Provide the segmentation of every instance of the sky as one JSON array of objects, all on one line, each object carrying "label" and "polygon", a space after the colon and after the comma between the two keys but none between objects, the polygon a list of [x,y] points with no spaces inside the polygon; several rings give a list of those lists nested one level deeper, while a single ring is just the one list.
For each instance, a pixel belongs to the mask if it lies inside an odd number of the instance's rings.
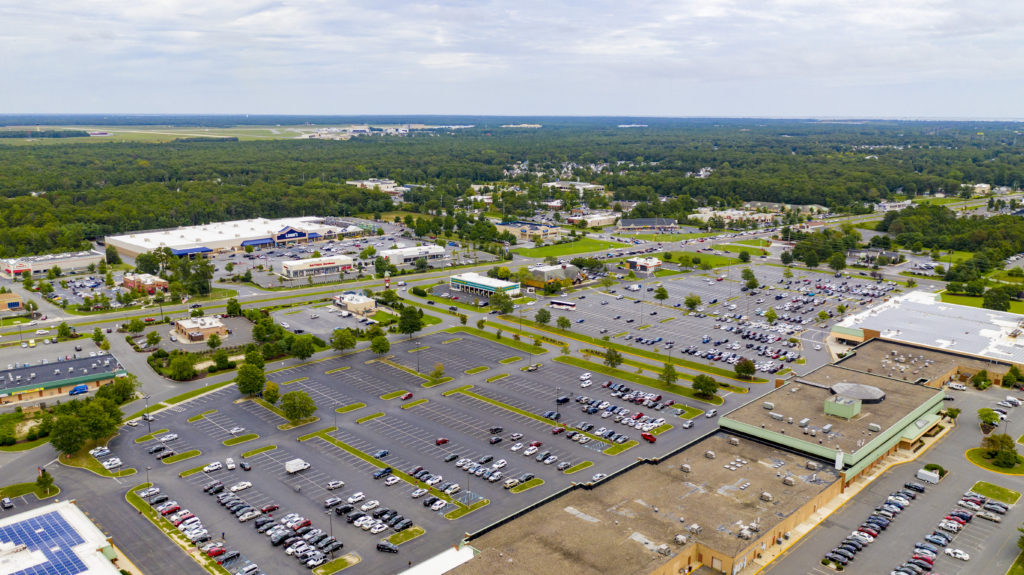
[{"label": "sky", "polygon": [[0,113],[389,114],[548,115],[957,118],[1024,119],[1024,2],[997,0],[547,0],[479,1],[303,0],[277,1],[205,0],[0,0]]}]

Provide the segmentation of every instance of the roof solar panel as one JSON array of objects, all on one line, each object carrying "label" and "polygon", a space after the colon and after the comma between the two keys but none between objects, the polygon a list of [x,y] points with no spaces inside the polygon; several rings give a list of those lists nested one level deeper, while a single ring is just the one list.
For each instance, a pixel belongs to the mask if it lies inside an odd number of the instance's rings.
[{"label": "roof solar panel", "polygon": [[45,562],[11,574],[12,575],[73,575],[86,571],[86,567],[73,551],[73,547],[84,542],[83,538],[72,528],[58,512],[54,511],[0,528],[0,541],[6,541],[18,544],[24,544],[31,550],[40,552],[47,558]]}]

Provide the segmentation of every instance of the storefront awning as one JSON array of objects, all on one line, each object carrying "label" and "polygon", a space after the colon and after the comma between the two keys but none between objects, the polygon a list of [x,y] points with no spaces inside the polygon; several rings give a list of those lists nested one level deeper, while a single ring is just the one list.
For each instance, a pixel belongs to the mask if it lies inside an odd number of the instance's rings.
[{"label": "storefront awning", "polygon": [[191,254],[212,252],[211,248],[203,247],[196,247],[198,248],[176,249],[172,249],[172,255],[179,256],[191,255]]},{"label": "storefront awning", "polygon": [[273,240],[270,238],[263,238],[259,239],[251,240],[246,240],[241,243],[242,246],[249,246],[268,245],[273,243]]}]

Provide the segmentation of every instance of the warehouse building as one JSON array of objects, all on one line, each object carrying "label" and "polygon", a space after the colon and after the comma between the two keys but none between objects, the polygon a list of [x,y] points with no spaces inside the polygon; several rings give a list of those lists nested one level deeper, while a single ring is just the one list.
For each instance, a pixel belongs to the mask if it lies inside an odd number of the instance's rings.
[{"label": "warehouse building", "polygon": [[222,338],[228,335],[228,331],[226,327],[218,318],[212,317],[198,317],[179,320],[174,322],[175,330],[183,342],[188,342],[195,343],[207,341],[209,337],[215,334]]},{"label": "warehouse building", "polygon": [[36,400],[59,396],[67,397],[70,391],[77,386],[85,385],[88,390],[92,391],[126,373],[115,357],[104,353],[96,357],[67,359],[59,356],[54,362],[43,359],[37,362],[15,363],[10,369],[0,370],[0,403],[9,403]]},{"label": "warehouse building", "polygon": [[535,266],[528,269],[532,277],[523,281],[524,284],[532,287],[543,288],[550,284],[557,284],[563,286],[569,286],[580,283],[586,278],[577,266],[570,264],[554,264],[552,265],[545,265]]},{"label": "warehouse building", "polygon": [[176,256],[192,256],[213,253],[241,251],[249,247],[259,249],[335,239],[343,235],[347,228],[324,223],[324,217],[299,217],[295,218],[267,219],[262,218],[214,223],[198,226],[181,227],[175,229],[133,233],[107,237],[105,242],[115,247],[120,254],[133,258],[139,254],[161,248],[169,248]]},{"label": "warehouse building", "polygon": [[19,575],[73,574],[78,575],[118,575],[122,572],[116,563],[118,556],[109,539],[72,500],[64,500],[14,514],[6,513],[0,520],[0,572]]},{"label": "warehouse building", "polygon": [[613,213],[596,213],[585,215],[573,216],[566,218],[566,222],[572,225],[577,225],[581,223],[585,224],[585,227],[590,228],[600,227],[613,225],[619,220],[619,214]]},{"label": "warehouse building", "polygon": [[0,261],[0,274],[9,279],[20,279],[30,274],[34,276],[46,274],[52,268],[59,267],[62,274],[82,273],[88,271],[90,266],[97,266],[100,262],[105,261],[105,255],[94,250],[53,254],[6,259]]},{"label": "warehouse building", "polygon": [[123,276],[122,286],[130,290],[141,290],[149,294],[153,294],[158,291],[166,292],[169,288],[169,284],[168,280],[147,273],[135,274],[128,273]]},{"label": "warehouse building", "polygon": [[498,279],[472,272],[462,274],[451,276],[450,281],[450,289],[475,295],[490,296],[498,292],[514,297],[520,296],[521,290],[520,282],[512,282]]},{"label": "warehouse building", "polygon": [[384,258],[391,264],[398,265],[412,263],[420,259],[425,259],[428,261],[439,260],[445,257],[446,252],[444,247],[433,244],[417,246],[384,250],[377,255]]},{"label": "warehouse building", "polygon": [[324,257],[282,262],[280,275],[290,279],[321,275],[338,274],[353,268],[353,259],[343,255],[336,256]]}]

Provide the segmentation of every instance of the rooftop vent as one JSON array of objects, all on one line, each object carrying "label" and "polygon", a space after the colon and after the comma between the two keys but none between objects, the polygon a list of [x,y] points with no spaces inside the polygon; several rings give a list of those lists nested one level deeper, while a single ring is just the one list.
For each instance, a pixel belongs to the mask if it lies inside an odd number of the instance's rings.
[{"label": "rooftop vent", "polygon": [[710,450],[709,450],[705,452],[705,457],[709,459],[715,459],[716,455],[714,451]]},{"label": "rooftop vent", "polygon": [[771,493],[770,493],[766,491],[760,494],[760,498],[762,501],[769,502],[773,501],[773,497]]},{"label": "rooftop vent", "polygon": [[763,404],[764,409],[771,410],[775,409],[774,408],[774,403],[766,401]]},{"label": "rooftop vent", "polygon": [[788,486],[792,486],[795,485],[795,480],[790,476],[786,476],[783,480],[783,484]]},{"label": "rooftop vent", "polygon": [[780,421],[784,420],[784,416],[782,414],[774,412],[770,412],[770,417],[776,420]]},{"label": "rooftop vent", "polygon": [[688,464],[683,464],[680,466],[680,470],[687,473],[691,472],[691,466]]},{"label": "rooftop vent", "polygon": [[882,428],[879,424],[875,423],[870,423],[868,426],[868,430],[874,432],[879,432],[883,429]]},{"label": "rooftop vent", "polygon": [[734,446],[738,446],[739,444],[739,438],[737,437],[730,437],[729,440],[729,444]]}]

